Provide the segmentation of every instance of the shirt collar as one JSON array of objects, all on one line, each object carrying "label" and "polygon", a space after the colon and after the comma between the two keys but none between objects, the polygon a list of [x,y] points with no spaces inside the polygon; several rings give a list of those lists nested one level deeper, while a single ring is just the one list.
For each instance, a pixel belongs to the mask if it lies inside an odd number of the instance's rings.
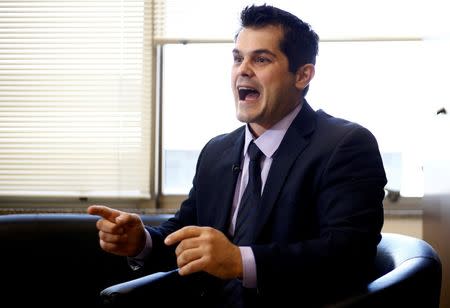
[{"label": "shirt collar", "polygon": [[266,158],[272,158],[273,155],[278,148],[285,134],[295,118],[301,110],[303,104],[299,104],[297,107],[282,119],[256,139],[255,140],[250,130],[248,124],[246,125],[245,132],[245,136],[244,153],[247,153],[247,150],[250,143],[253,140],[258,147],[264,154]]}]

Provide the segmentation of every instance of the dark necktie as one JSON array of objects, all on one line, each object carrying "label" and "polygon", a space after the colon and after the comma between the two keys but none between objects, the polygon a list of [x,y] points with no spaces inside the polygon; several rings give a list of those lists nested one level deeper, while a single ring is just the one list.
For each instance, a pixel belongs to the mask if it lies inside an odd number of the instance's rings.
[{"label": "dark necktie", "polygon": [[233,239],[233,243],[240,245],[249,245],[253,237],[253,231],[256,221],[255,222],[257,210],[261,197],[261,174],[260,161],[263,154],[254,142],[252,140],[247,151],[250,159],[249,164],[249,178],[248,183],[241,199],[238,211]]}]

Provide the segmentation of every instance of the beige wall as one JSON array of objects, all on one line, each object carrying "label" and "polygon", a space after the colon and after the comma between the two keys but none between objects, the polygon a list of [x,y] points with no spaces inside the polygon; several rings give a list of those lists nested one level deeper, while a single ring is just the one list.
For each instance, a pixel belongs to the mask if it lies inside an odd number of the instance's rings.
[{"label": "beige wall", "polygon": [[386,216],[382,232],[397,233],[413,236],[419,238],[423,239],[422,222],[422,216],[398,216],[395,215],[391,216]]}]

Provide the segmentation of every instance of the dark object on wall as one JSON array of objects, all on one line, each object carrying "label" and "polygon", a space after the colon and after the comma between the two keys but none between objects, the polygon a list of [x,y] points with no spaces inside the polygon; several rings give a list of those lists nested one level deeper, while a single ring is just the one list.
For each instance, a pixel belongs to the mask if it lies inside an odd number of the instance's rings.
[{"label": "dark object on wall", "polygon": [[386,189],[387,192],[386,197],[389,201],[393,202],[397,202],[399,200],[401,196],[400,191],[393,191],[395,190]]},{"label": "dark object on wall", "polygon": [[439,109],[438,110],[436,113],[437,115],[441,114],[445,114],[443,115],[447,114],[447,112],[445,108],[443,107]]}]

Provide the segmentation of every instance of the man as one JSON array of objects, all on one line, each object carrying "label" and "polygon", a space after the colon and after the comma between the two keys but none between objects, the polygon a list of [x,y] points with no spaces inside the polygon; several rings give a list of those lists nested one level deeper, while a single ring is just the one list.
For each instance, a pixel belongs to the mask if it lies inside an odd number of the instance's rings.
[{"label": "man", "polygon": [[[322,111],[315,112],[304,99],[315,71],[315,60],[318,50],[318,37],[308,24],[289,13],[267,5],[246,7],[241,14],[241,28],[236,36],[233,54],[232,82],[237,118],[247,124],[230,133],[213,138],[203,149],[198,160],[192,189],[174,217],[159,227],[145,227],[138,216],[101,206],[90,206],[88,213],[103,216],[97,223],[101,247],[106,251],[128,257],[133,266],[154,271],[168,270],[179,267],[179,275],[197,277],[198,290],[208,302],[228,307],[268,306],[285,300],[296,302],[305,307],[320,306],[361,287],[368,278],[383,223],[383,210],[382,203],[386,178],[376,140],[368,130],[357,124],[330,116]],[[258,152],[258,158],[248,158]]]}]

